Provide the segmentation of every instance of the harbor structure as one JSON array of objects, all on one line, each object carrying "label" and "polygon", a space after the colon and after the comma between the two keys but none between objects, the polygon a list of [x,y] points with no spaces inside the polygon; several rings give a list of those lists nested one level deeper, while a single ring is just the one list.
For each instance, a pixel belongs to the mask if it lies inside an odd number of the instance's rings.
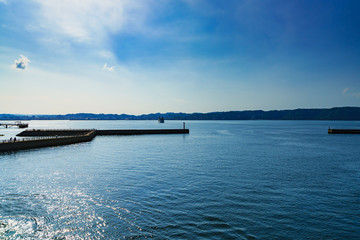
[{"label": "harbor structure", "polygon": [[19,128],[26,128],[28,127],[28,123],[24,123],[19,121],[20,122],[10,123],[0,123],[0,126],[7,128],[10,127],[15,126]]},{"label": "harbor structure", "polygon": [[[29,149],[58,146],[84,142],[88,142],[92,140],[97,136],[124,135],[135,135],[158,134],[189,134],[189,129],[137,129],[115,130],[107,130],[85,129],[53,129],[49,130],[39,129],[33,129],[29,130],[26,130],[16,135],[18,138],[7,140],[0,142],[0,152],[5,152]],[[22,137],[31,137],[29,138],[20,138]]]},{"label": "harbor structure", "polygon": [[328,130],[328,134],[360,134],[360,129],[333,129],[329,128]]}]

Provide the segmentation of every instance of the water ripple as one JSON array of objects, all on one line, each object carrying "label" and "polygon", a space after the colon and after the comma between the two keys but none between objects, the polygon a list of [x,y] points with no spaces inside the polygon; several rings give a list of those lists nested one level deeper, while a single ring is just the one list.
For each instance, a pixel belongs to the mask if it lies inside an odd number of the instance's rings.
[{"label": "water ripple", "polygon": [[[237,121],[223,122],[191,122],[193,132],[188,136],[139,136],[95,138],[92,143],[44,149],[40,149],[0,155],[0,239],[214,239],[358,239],[360,235],[360,223],[359,153],[357,136],[328,136],[322,122],[295,123],[291,122],[241,122]],[[105,126],[134,126],[135,122],[78,122],[70,121],[62,124],[74,126],[97,124]],[[153,124],[145,121],[144,127]],[[57,123],[45,122],[50,126]]]}]

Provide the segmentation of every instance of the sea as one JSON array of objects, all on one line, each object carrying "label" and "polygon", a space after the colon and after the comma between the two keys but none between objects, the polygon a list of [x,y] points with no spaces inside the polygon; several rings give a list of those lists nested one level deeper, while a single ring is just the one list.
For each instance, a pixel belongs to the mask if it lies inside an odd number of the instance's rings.
[{"label": "sea", "polygon": [[[0,239],[247,239],[360,239],[360,135],[335,135],[327,133],[328,128],[360,128],[359,121],[185,121],[186,127],[190,129],[190,134],[122,136],[98,136],[90,142],[55,147],[0,153]],[[183,128],[183,121],[166,121],[162,124],[155,121],[29,121],[29,129],[138,129]],[[12,138],[22,130],[15,128],[0,128],[1,140]]]}]

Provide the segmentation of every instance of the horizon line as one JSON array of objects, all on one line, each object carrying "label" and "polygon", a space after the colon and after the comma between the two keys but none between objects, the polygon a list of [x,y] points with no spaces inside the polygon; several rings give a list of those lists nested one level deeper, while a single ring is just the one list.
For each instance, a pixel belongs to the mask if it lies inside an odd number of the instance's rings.
[{"label": "horizon line", "polygon": [[158,112],[137,114],[117,113],[98,113],[84,112],[70,113],[60,114],[56,113],[50,114],[26,114],[0,113],[0,115],[5,115],[24,116],[52,116],[57,115],[61,116],[70,115],[83,114],[104,115],[120,115],[139,116],[157,114],[167,114],[171,113],[176,114],[203,114],[216,113],[237,112],[250,112],[261,111],[265,112],[278,111],[284,111],[305,110],[327,110],[341,108],[360,108],[360,107],[354,106],[344,106],[340,107],[320,108],[303,108],[285,109],[281,109],[263,110],[259,109],[253,110],[234,110],[222,111],[200,112],[194,112],[190,113],[186,112]]}]

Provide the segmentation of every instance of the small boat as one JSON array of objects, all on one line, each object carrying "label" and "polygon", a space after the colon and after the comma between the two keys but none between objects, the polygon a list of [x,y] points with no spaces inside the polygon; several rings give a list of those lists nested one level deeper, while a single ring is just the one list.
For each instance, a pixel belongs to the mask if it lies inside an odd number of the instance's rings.
[{"label": "small boat", "polygon": [[162,116],[158,118],[158,122],[160,123],[164,123],[164,118]]},{"label": "small boat", "polygon": [[27,123],[23,123],[21,121],[14,123],[20,128],[27,128],[28,126],[28,124]]}]

